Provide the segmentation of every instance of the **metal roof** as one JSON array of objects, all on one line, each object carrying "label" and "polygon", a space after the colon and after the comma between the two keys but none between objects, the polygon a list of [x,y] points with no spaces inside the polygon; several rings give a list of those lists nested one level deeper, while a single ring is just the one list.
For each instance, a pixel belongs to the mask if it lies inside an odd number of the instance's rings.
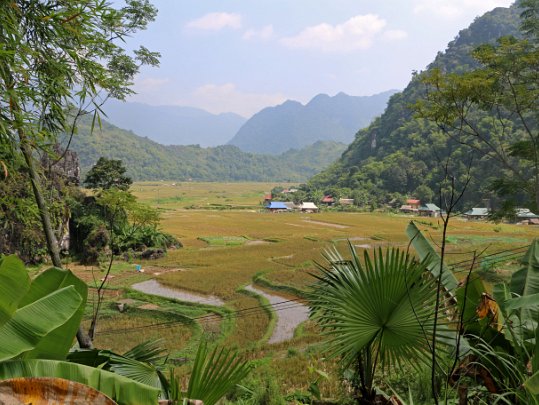
[{"label": "metal roof", "polygon": [[284,202],[272,201],[266,207],[266,208],[271,209],[289,209],[285,203]]},{"label": "metal roof", "polygon": [[489,212],[489,209],[487,208],[472,208],[471,210],[465,213],[465,215],[470,216],[488,216]]}]

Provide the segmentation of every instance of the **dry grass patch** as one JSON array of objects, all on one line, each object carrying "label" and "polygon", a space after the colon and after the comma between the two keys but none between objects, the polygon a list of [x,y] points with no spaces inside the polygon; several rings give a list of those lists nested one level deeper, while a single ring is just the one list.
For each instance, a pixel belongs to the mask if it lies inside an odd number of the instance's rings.
[{"label": "dry grass patch", "polygon": [[173,182],[169,181],[157,182],[137,182],[132,185],[131,190],[141,201],[167,208],[183,208],[192,206],[199,207],[209,207],[223,205],[230,205],[234,207],[257,207],[263,200],[264,195],[270,192],[271,189],[278,185],[286,187],[296,186],[296,183],[284,184],[286,183],[258,183],[254,182],[230,183],[196,182]]},{"label": "dry grass patch", "polygon": [[[149,326],[151,325],[172,320],[157,311],[145,310],[147,311],[130,311],[100,318],[94,343],[96,347],[109,349],[117,352],[122,353],[142,342],[150,340],[163,339],[163,346],[171,353],[177,353],[187,346],[192,336],[192,325],[187,325],[180,322],[165,326],[155,327]],[[90,323],[86,322],[85,327],[87,328]]]}]

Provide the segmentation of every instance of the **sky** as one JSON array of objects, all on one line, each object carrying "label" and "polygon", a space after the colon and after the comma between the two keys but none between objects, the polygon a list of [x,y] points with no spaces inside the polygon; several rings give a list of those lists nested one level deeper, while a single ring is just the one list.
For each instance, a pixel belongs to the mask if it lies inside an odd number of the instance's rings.
[{"label": "sky", "polygon": [[508,7],[514,0],[152,0],[159,11],[156,21],[130,39],[129,46],[135,47],[141,44],[162,54],[159,68],[143,68],[135,80],[134,89],[137,93],[128,100],[154,105],[172,105],[198,107],[215,114],[233,112],[248,118],[265,107],[277,105],[289,99],[305,103],[319,93],[333,95],[342,92],[355,96],[367,96],[391,89],[403,89],[409,81],[413,71],[422,71],[460,30],[467,27],[477,16],[498,6]]}]

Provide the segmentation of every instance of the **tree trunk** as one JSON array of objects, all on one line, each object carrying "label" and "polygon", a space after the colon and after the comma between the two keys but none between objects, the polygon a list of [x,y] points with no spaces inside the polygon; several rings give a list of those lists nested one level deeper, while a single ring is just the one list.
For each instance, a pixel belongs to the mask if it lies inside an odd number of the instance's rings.
[{"label": "tree trunk", "polygon": [[[23,130],[19,129],[20,148],[23,155],[29,171],[34,197],[37,203],[49,253],[54,266],[62,269],[62,264],[60,256],[60,249],[52,225],[49,211],[42,191],[39,177],[35,165],[35,161],[32,155],[32,151],[27,144]],[[80,326],[77,332],[77,340],[81,348],[87,349],[92,348],[92,343],[89,337]]]},{"label": "tree trunk", "polygon": [[35,162],[30,149],[27,144],[22,130],[19,130],[20,146],[22,152],[28,168],[32,185],[34,196],[39,209],[39,212],[46,240],[48,251],[54,266],[60,268],[62,267],[59,248],[56,236],[55,236],[50,217],[50,213],[46,204],[41,188],[40,180],[35,166]]}]

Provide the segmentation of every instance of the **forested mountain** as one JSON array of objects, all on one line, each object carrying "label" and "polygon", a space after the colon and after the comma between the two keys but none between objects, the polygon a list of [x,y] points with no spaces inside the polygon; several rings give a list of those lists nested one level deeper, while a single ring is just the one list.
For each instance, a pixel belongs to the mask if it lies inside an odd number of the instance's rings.
[{"label": "forested mountain", "polygon": [[222,145],[227,143],[236,133],[246,119],[234,113],[212,114],[204,110],[191,107],[169,106],[154,106],[133,102],[122,102],[111,98],[103,107],[107,120],[114,125],[133,131],[141,136],[145,136],[152,140],[165,145],[185,145],[198,144],[203,147]]},{"label": "forested mountain", "polygon": [[[416,116],[411,107],[425,95],[425,85],[421,80],[422,74],[416,74],[405,90],[392,96],[384,113],[369,126],[357,133],[355,139],[337,162],[310,180],[309,186],[315,188],[337,187],[363,191],[368,198],[377,202],[387,202],[395,199],[396,194],[414,196],[426,202],[436,198],[439,185],[444,173],[444,165],[448,158],[451,168],[460,174],[464,173],[472,155],[471,150],[448,137],[433,123]],[[485,43],[495,43],[500,36],[511,35],[519,36],[519,10],[513,5],[511,8],[497,8],[476,19],[468,28],[461,31],[444,52],[440,52],[427,70],[427,73],[438,67],[443,72],[461,72],[469,70],[476,63],[469,53],[479,45]],[[482,199],[494,197],[489,188],[490,183],[500,175],[499,164],[484,156],[475,155],[472,168],[472,179],[466,195],[465,205],[481,204]]]},{"label": "forested mountain", "polygon": [[[164,146],[145,137],[139,137],[132,132],[121,129],[103,121],[101,129],[96,127],[91,134],[91,120],[83,119],[79,127],[78,134],[73,137],[71,148],[79,154],[82,176],[102,157],[121,159],[127,168],[127,174],[135,180],[154,180],[165,179],[169,180],[232,181],[304,181],[337,159],[347,145],[334,142],[318,142],[302,150],[291,150],[284,154],[277,156],[259,155],[243,152],[235,146],[228,145],[208,148],[203,148],[197,145],[181,146]],[[68,143],[65,138],[62,145]]]},{"label": "forested mountain", "polygon": [[298,102],[289,100],[278,106],[266,108],[253,116],[241,127],[229,144],[248,152],[278,154],[293,148],[300,148],[314,143],[319,140],[330,140],[349,144],[358,130],[366,126],[377,116],[382,113],[390,96],[397,91],[391,90],[376,95],[364,97],[350,96],[342,92],[332,97],[325,94],[319,94],[304,106]]}]

